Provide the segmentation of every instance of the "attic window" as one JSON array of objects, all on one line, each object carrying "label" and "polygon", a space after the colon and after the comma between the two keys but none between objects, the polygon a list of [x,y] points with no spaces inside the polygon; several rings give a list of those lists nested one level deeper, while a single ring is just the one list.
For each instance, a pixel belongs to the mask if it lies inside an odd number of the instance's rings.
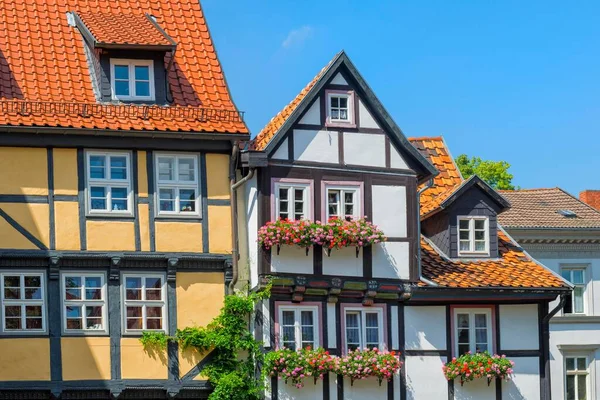
[{"label": "attic window", "polygon": [[327,91],[326,101],[327,101],[326,107],[327,111],[327,126],[351,126],[354,122],[354,91],[345,91],[333,90],[331,91]]},{"label": "attic window", "polygon": [[561,215],[567,218],[576,218],[577,216],[578,215],[574,212],[570,210],[558,210],[557,212]]},{"label": "attic window", "polygon": [[458,219],[458,225],[459,245],[458,252],[459,256],[485,255],[489,255],[489,219],[485,217],[459,216]]},{"label": "attic window", "polygon": [[137,101],[155,101],[153,60],[138,60],[116,59],[111,59],[111,87],[112,97],[114,100]]}]

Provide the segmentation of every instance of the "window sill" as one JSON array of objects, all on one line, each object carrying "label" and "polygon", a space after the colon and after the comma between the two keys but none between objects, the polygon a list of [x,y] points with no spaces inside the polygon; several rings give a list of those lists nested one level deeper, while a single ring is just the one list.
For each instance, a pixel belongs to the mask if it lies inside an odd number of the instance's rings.
[{"label": "window sill", "polygon": [[555,316],[549,321],[552,323],[559,323],[563,324],[574,323],[600,323],[600,316],[580,314],[569,314],[565,315]]},{"label": "window sill", "polygon": [[202,217],[198,215],[158,215],[154,217],[156,221],[181,222],[202,222]]},{"label": "window sill", "polygon": [[458,253],[458,257],[460,258],[462,257],[467,258],[486,257],[490,257],[490,253],[488,252],[471,252],[467,253]]},{"label": "window sill", "polygon": [[104,331],[96,331],[74,332],[67,332],[63,331],[61,336],[64,337],[108,337],[110,336],[108,332]]},{"label": "window sill", "polygon": [[326,122],[325,125],[325,127],[341,128],[357,128],[357,127],[356,123],[350,122]]},{"label": "window sill", "polygon": [[122,219],[134,221],[135,217],[132,213],[126,213],[120,214],[114,213],[94,213],[92,214],[88,214],[86,215],[86,219],[91,220],[95,220],[118,219]]}]

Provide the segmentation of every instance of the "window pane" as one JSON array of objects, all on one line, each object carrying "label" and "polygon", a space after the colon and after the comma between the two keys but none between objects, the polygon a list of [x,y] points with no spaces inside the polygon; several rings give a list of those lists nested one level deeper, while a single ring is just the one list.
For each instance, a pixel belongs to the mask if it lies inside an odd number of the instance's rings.
[{"label": "window pane", "polygon": [[127,277],[126,280],[126,288],[131,289],[137,288],[141,288],[142,286],[142,278],[138,277]]},{"label": "window pane", "polygon": [[476,336],[476,343],[487,343],[487,329],[483,328],[481,329],[477,329],[475,330]]},{"label": "window pane", "polygon": [[312,327],[302,327],[302,341],[305,342],[314,342],[314,328]]},{"label": "window pane", "polygon": [[463,230],[459,231],[459,238],[463,240],[469,240],[470,237],[469,232],[470,231],[461,231]]},{"label": "window pane", "polygon": [[566,385],[567,397],[566,395],[567,400],[576,400],[575,395],[575,376],[569,374],[566,378]]},{"label": "window pane", "polygon": [[348,115],[347,110],[343,109],[342,108],[339,112],[339,119],[343,120],[347,120],[348,119]]},{"label": "window pane", "polygon": [[65,309],[67,318],[80,318],[82,315],[82,307],[80,306],[66,306]]},{"label": "window pane", "polygon": [[115,94],[118,96],[129,96],[129,82],[127,81],[115,81],[114,86],[115,84]]},{"label": "window pane", "polygon": [[577,390],[578,398],[579,400],[583,400],[587,399],[586,395],[587,389],[587,375],[578,375],[577,378]]},{"label": "window pane", "polygon": [[359,327],[358,318],[358,314],[356,313],[350,313],[346,314],[346,326],[349,327]]},{"label": "window pane", "polygon": [[144,82],[136,81],[135,84],[135,91],[136,91],[135,95],[138,96],[143,96],[147,97],[150,96],[150,83],[148,82]]},{"label": "window pane", "polygon": [[110,179],[120,179],[122,180],[127,179],[127,162],[125,156],[110,156]]},{"label": "window pane", "polygon": [[378,314],[376,313],[365,313],[365,319],[366,327],[378,327]]},{"label": "window pane", "polygon": [[459,220],[459,227],[462,231],[463,230],[469,229],[469,220]]},{"label": "window pane", "polygon": [[42,317],[42,306],[37,305],[35,306],[26,306],[25,308],[25,312],[27,317]]},{"label": "window pane", "polygon": [[575,370],[575,359],[573,358],[566,358],[566,369],[569,371]]},{"label": "window pane", "polygon": [[79,277],[73,277],[67,276],[69,277],[65,277],[65,284],[66,288],[74,288],[81,287],[81,278]]},{"label": "window pane", "polygon": [[350,329],[346,329],[347,333],[347,343],[350,348],[351,343],[352,344],[360,345],[359,334],[359,330],[356,328],[348,328]]},{"label": "window pane", "polygon": [[107,208],[106,197],[106,187],[90,187],[91,197],[91,208],[94,210],[104,210]]},{"label": "window pane", "polygon": [[482,352],[489,351],[488,345],[483,343],[477,343],[476,346],[476,352]]},{"label": "window pane", "polygon": [[160,319],[148,319],[146,323],[147,327],[147,329],[152,329],[157,330],[162,329],[162,320]]},{"label": "window pane", "polygon": [[36,300],[41,300],[42,298],[41,288],[28,288],[26,289],[25,290],[25,299]]},{"label": "window pane", "polygon": [[468,344],[469,342],[469,330],[467,329],[458,329],[458,339],[457,337],[458,343],[464,344],[464,343]]},{"label": "window pane", "polygon": [[485,220],[476,219],[475,221],[474,219],[475,229],[477,230],[481,230],[485,228]]},{"label": "window pane", "polygon": [[134,318],[136,319],[131,318],[127,318],[127,329],[136,329],[138,330],[143,328],[142,321],[142,319],[140,318]]},{"label": "window pane", "polygon": [[100,289],[86,289],[85,294],[85,298],[88,300],[101,300],[102,298],[102,290]]},{"label": "window pane", "polygon": [[149,277],[147,278],[146,279],[146,288],[160,289],[162,286],[162,278],[158,277]]},{"label": "window pane", "polygon": [[332,109],[331,112],[331,118],[335,120],[338,120],[340,117],[340,113],[338,109]]},{"label": "window pane", "polygon": [[4,286],[7,287],[11,287],[16,288],[20,287],[20,277],[18,276],[4,276]]},{"label": "window pane", "polygon": [[457,326],[460,328],[468,328],[469,326],[469,314],[457,314]]},{"label": "window pane", "polygon": [[127,318],[141,318],[142,316],[142,307],[140,306],[136,306],[138,307],[127,307],[126,314],[127,312]]},{"label": "window pane", "polygon": [[339,98],[337,97],[330,97],[331,107],[339,107]]},{"label": "window pane", "polygon": [[480,251],[482,252],[486,250],[486,248],[485,241],[476,241],[475,244],[475,251]]},{"label": "window pane", "polygon": [[112,210],[117,211],[124,211],[128,209],[127,198],[128,192],[127,188],[111,188],[112,206]]},{"label": "window pane", "polygon": [[368,347],[378,346],[379,340],[379,332],[378,328],[367,328],[366,331],[366,343]]},{"label": "window pane", "polygon": [[41,277],[39,276],[24,276],[24,281],[25,287],[41,287]]},{"label": "window pane", "polygon": [[20,289],[16,288],[5,288],[4,291],[4,299],[11,300],[15,300],[20,299]]},{"label": "window pane", "polygon": [[486,314],[475,314],[475,327],[483,328],[487,327],[487,318]]},{"label": "window pane", "polygon": [[148,81],[149,79],[149,66],[135,66],[135,79],[138,80],[144,80]]},{"label": "window pane", "polygon": [[146,289],[146,300],[153,301],[160,301],[162,298],[162,291],[159,289]]},{"label": "window pane", "polygon": [[79,317],[79,319],[75,319],[67,318],[66,330],[67,329],[74,330],[78,330],[83,329],[82,325],[82,321]]},{"label": "window pane", "polygon": [[128,65],[114,65],[115,80],[116,79],[125,79],[125,80],[129,79],[129,69]]},{"label": "window pane", "polygon": [[179,159],[179,181],[195,181],[194,159],[185,158],[183,159]]},{"label": "window pane", "polygon": [[85,277],[85,284],[86,288],[101,288],[102,286],[102,278],[100,277]]},{"label": "window pane", "polygon": [[294,312],[292,311],[282,311],[282,324],[288,326],[294,325],[295,319]]},{"label": "window pane", "polygon": [[587,369],[586,360],[585,358],[581,357],[579,358],[577,358],[577,369],[580,370],[585,370]]},{"label": "window pane", "polygon": [[460,251],[470,251],[470,242],[468,241],[462,241],[461,239],[460,244]]},{"label": "window pane", "polygon": [[[282,329],[282,340],[284,343],[287,342],[292,342],[292,344],[295,340],[295,328],[292,326],[283,326]],[[291,346],[285,345],[286,347],[290,347]]]},{"label": "window pane", "polygon": [[21,315],[21,306],[5,306],[5,316],[8,317],[20,317]]},{"label": "window pane", "polygon": [[475,240],[485,240],[485,231],[475,231]]},{"label": "window pane", "polygon": [[311,311],[301,311],[301,325],[306,326],[313,326],[314,324],[314,319],[313,321],[314,313]]},{"label": "window pane", "polygon": [[87,318],[91,318],[95,317],[97,318],[102,316],[102,307],[100,306],[86,306],[86,316]]},{"label": "window pane", "polygon": [[279,199],[282,200],[287,200],[288,198],[288,188],[280,188],[279,191]]},{"label": "window pane", "polygon": [[584,282],[583,274],[583,270],[572,270],[572,283],[577,284],[583,284]]},{"label": "window pane", "polygon": [[174,158],[164,158],[162,157],[158,159],[159,176],[159,180],[167,180],[169,181],[174,180],[173,174],[174,175]]},{"label": "window pane", "polygon": [[470,352],[469,344],[459,344],[458,349],[459,356],[460,355],[467,353],[469,350]]},{"label": "window pane", "polygon": [[79,288],[73,288],[69,289],[66,289],[65,292],[65,296],[66,300],[81,300],[81,289]]},{"label": "window pane", "polygon": [[573,289],[573,293],[574,305],[575,313],[582,313],[584,312],[584,308],[583,293],[584,291],[582,287],[577,287],[577,286]]},{"label": "window pane", "polygon": [[174,189],[159,189],[159,195],[160,211],[174,211],[175,207],[175,193]]},{"label": "window pane", "polygon": [[191,212],[195,211],[196,193],[195,189],[180,189],[180,211]]},{"label": "window pane", "polygon": [[570,281],[571,281],[571,271],[569,270],[562,270],[561,273],[562,277],[567,280]]},{"label": "window pane", "polygon": [[161,318],[162,316],[162,307],[147,307],[146,312],[146,316],[149,318]]}]

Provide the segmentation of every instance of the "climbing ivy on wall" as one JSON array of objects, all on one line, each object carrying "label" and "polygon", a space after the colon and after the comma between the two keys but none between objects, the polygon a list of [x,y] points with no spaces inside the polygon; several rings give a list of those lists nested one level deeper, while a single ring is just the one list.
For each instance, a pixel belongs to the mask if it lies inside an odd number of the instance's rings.
[{"label": "climbing ivy on wall", "polygon": [[255,340],[249,329],[249,319],[253,313],[257,302],[269,297],[271,285],[269,284],[266,289],[256,293],[244,294],[239,293],[225,297],[224,305],[219,314],[205,327],[187,327],[183,329],[178,329],[174,337],[159,332],[144,332],[140,340],[146,350],[162,349],[166,350],[168,342],[173,341],[178,343],[182,352],[189,348],[204,353],[212,350],[213,356],[202,371],[214,388],[208,400],[256,400],[260,399],[264,389],[262,379],[257,379],[255,372],[257,365],[261,365],[263,360],[263,354],[261,350],[261,342]]}]

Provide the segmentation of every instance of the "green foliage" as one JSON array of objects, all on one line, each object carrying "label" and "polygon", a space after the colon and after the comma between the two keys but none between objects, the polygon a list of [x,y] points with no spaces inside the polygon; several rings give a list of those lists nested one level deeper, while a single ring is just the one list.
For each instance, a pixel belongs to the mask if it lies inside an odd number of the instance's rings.
[{"label": "green foliage", "polygon": [[[247,295],[239,293],[226,296],[224,303],[219,315],[212,320],[206,327],[187,327],[183,329],[178,329],[174,338],[166,335],[150,332],[145,332],[140,340],[144,345],[166,347],[169,340],[173,340],[179,343],[181,350],[194,349],[200,352],[214,351],[212,359],[202,371],[214,388],[208,400],[260,400],[264,388],[262,382],[255,377],[256,365],[262,363],[263,355],[260,347],[261,343],[255,340],[249,329],[249,318],[253,314],[255,305],[258,301],[268,298],[270,294],[271,283],[265,290]],[[245,358],[240,358],[240,354],[245,354]]]},{"label": "green foliage", "polygon": [[497,161],[483,160],[479,157],[473,157],[469,158],[466,154],[460,154],[455,161],[463,177],[467,179],[473,175],[477,175],[495,189],[502,190],[515,190],[515,187],[512,183],[513,175],[507,171],[511,165],[505,161]]},{"label": "green foliage", "polygon": [[333,371],[334,365],[334,358],[326,351],[322,348],[313,349],[309,347],[300,349],[296,351],[286,348],[273,351],[266,354],[263,369],[264,375],[273,377],[277,376],[287,384],[289,382],[298,388],[304,387],[304,379],[312,377],[316,383],[317,379],[323,379],[325,373]]},{"label": "green foliage", "polygon": [[144,331],[140,340],[145,350],[149,351],[162,350],[166,349],[168,343],[171,338],[163,332]]}]

